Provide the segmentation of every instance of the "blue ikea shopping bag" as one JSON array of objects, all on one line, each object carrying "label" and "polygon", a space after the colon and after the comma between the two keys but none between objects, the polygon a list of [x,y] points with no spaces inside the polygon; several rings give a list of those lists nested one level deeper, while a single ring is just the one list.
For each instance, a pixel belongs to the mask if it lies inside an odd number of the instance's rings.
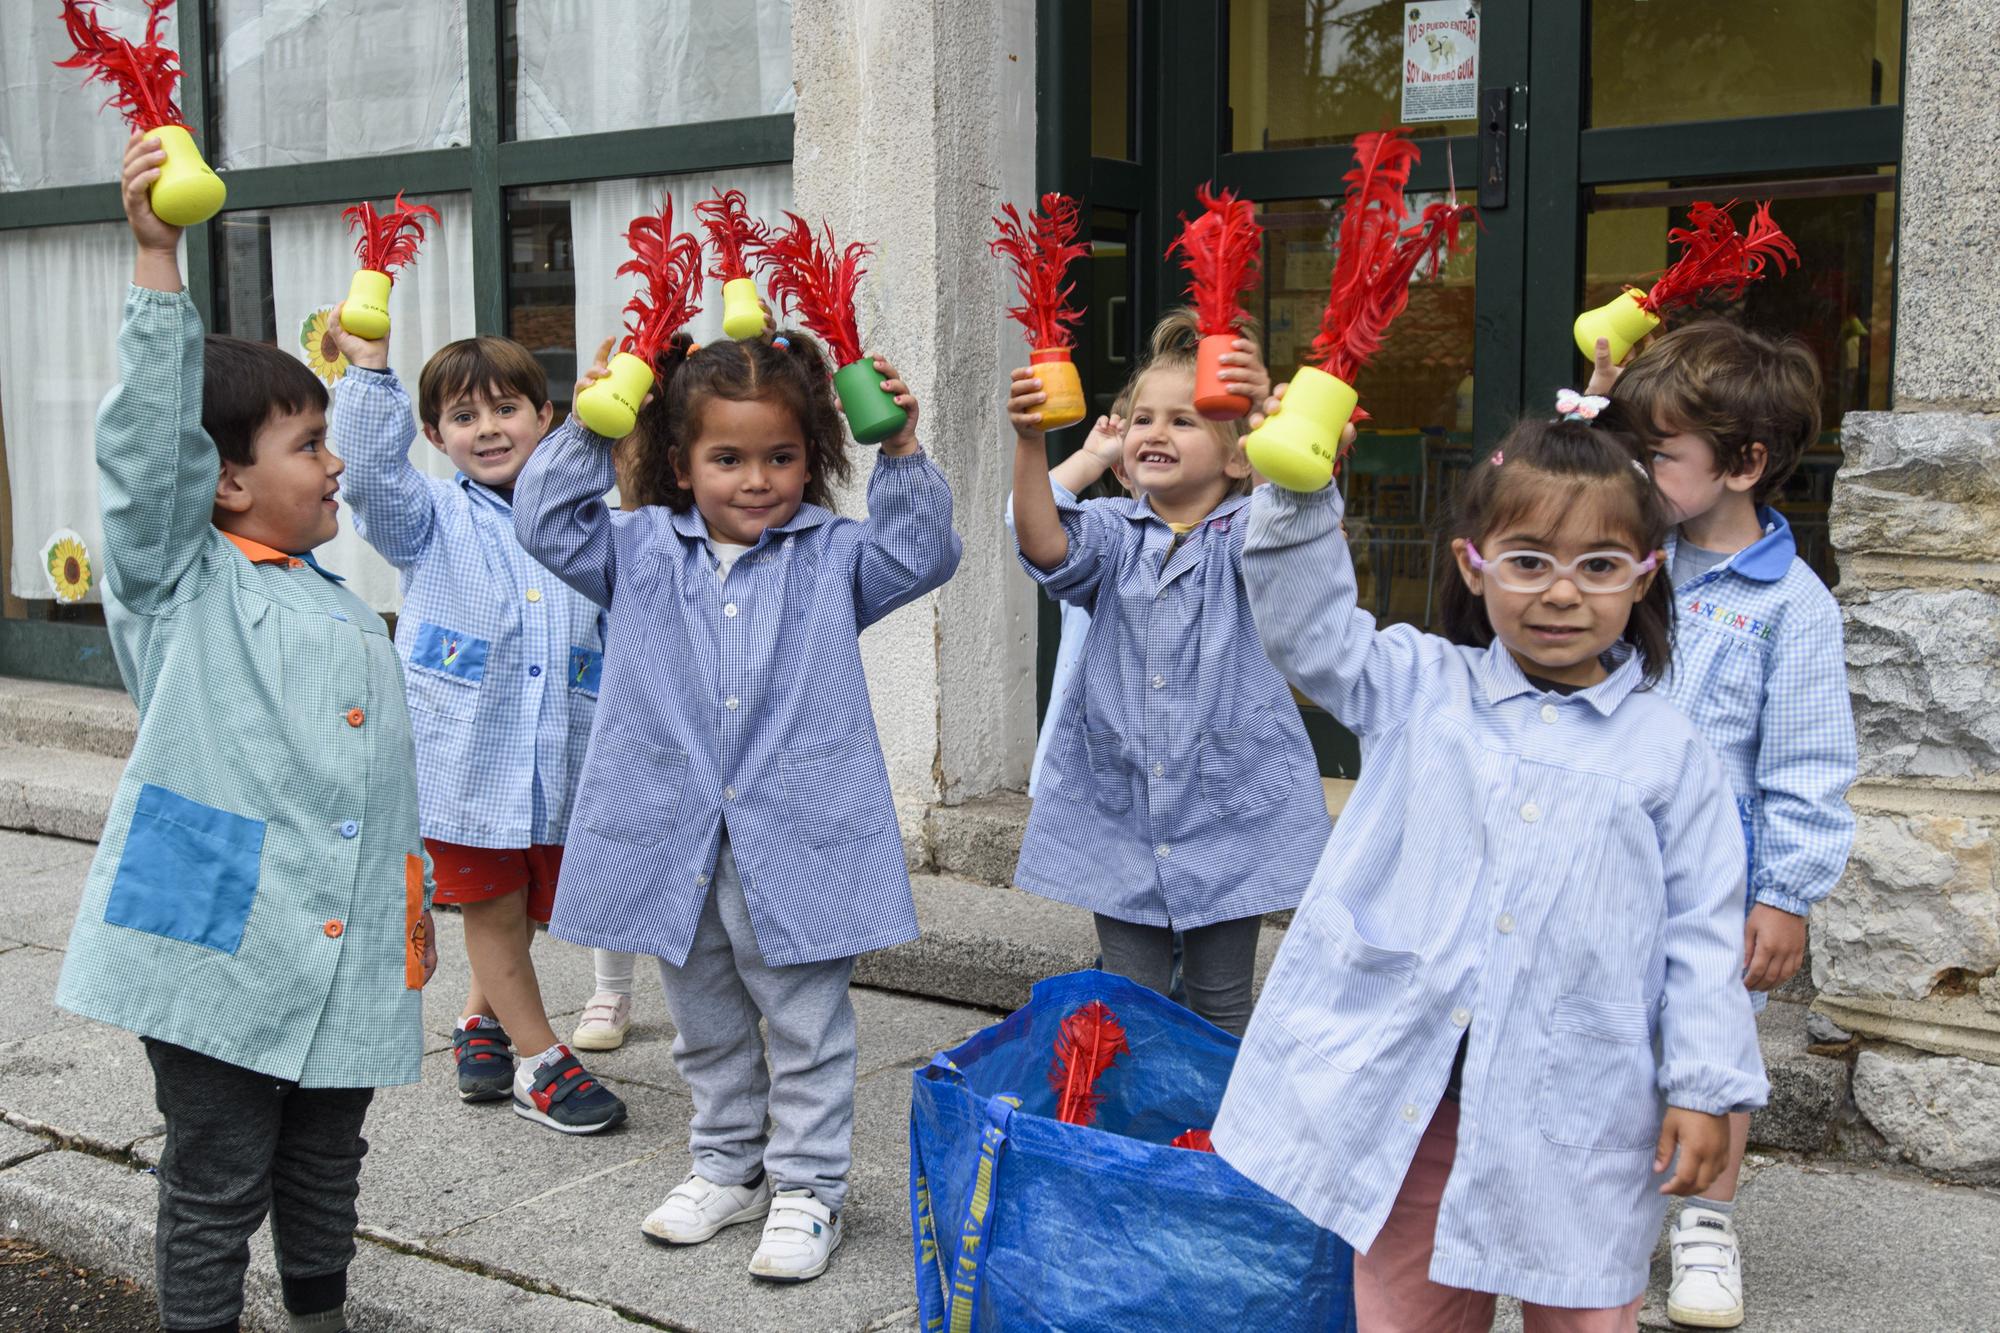
[{"label": "blue ikea shopping bag", "polygon": [[[1064,1330],[1070,1333],[1137,1333],[1141,1330],[1307,1330],[1352,1333],[1352,1252],[1343,1242],[1209,1153],[1172,1148],[1169,1141],[1190,1128],[1211,1128],[1239,1045],[1237,1039],[1144,987],[1110,974],[1086,970],[1038,983],[1027,1006],[947,1052],[913,1075],[910,1186],[919,1310],[924,1330]],[[1124,1027],[1131,1047],[1094,1085],[1104,1099],[1090,1128],[1057,1122],[1048,1074],[1061,1021],[1093,998],[1106,1002]]]}]

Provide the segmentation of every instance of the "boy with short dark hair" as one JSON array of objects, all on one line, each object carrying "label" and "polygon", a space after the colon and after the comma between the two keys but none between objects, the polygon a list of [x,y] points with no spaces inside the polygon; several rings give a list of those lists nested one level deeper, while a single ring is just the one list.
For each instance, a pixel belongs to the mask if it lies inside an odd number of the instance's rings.
[{"label": "boy with short dark hair", "polygon": [[250,1238],[269,1212],[285,1306],[295,1331],[342,1331],[347,1269],[353,1257],[363,1120],[375,1087],[417,1081],[422,1050],[421,989],[436,965],[400,664],[382,621],[311,555],[335,535],[341,462],[325,445],[325,392],[303,365],[273,347],[203,334],[177,268],[178,230],[154,216],[147,192],[166,156],[156,140],[133,135],[125,151],[121,197],[138,249],[119,342],[123,380],[99,410],[96,444],[105,535],[105,611],[119,667],[139,709],[139,731],[84,891],[57,990],[58,1005],[142,1036],[166,1127],[155,1252],[162,1326],[173,1331],[237,1328]]},{"label": "boy with short dark hair", "polygon": [[421,434],[458,469],[449,481],[421,474],[408,460],[414,429],[409,398],[388,364],[388,338],[364,340],[343,329],[336,309],[328,334],[352,366],[335,390],[331,430],[350,462],[345,488],[360,534],[400,571],[403,601],[395,638],[404,663],[415,742],[420,823],[438,882],[437,899],[460,908],[473,980],[453,1037],[463,1101],[510,1100],[518,1115],[567,1134],[591,1134],[624,1121],[626,1105],[560,1042],[550,1025],[530,952],[537,924],[550,920],[575,789],[594,716],[603,656],[604,614],[533,560],[514,537],[513,482],[548,428],[552,413],[545,372],[527,349],[507,338],[479,337],[450,343],[430,357],[418,379]]},{"label": "boy with short dark hair", "polygon": [[[1820,432],[1820,376],[1812,353],[1796,340],[1777,341],[1713,319],[1685,326],[1654,341],[1616,381],[1614,394],[1654,436],[1649,445],[1651,471],[1679,521],[1667,551],[1677,610],[1671,695],[1721,757],[1734,788],[1749,854],[1744,976],[1756,1008],[1797,971],[1804,957],[1810,907],[1830,892],[1846,866],[1855,822],[1844,796],[1856,774],[1856,748],[1838,607],[1823,583],[1797,555],[1788,523],[1769,505]],[[1686,1200],[1673,1227],[1669,1316],[1677,1322],[1712,1328],[1736,1328],[1744,1319],[1740,1259],[1732,1215],[1750,1116],[1732,1114],[1730,1163],[1707,1195]],[[1594,386],[1614,376],[1601,349]]]}]

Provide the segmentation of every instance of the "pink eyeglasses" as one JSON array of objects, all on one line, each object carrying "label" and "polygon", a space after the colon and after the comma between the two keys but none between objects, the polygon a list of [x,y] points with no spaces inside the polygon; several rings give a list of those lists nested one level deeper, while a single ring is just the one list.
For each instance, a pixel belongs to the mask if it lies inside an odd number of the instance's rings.
[{"label": "pink eyeglasses", "polygon": [[1589,594],[1619,593],[1632,587],[1642,575],[1652,571],[1659,565],[1657,553],[1648,555],[1642,562],[1623,550],[1587,551],[1569,562],[1559,563],[1549,554],[1532,550],[1509,551],[1488,561],[1470,542],[1466,548],[1468,562],[1475,571],[1490,572],[1499,586],[1507,591],[1536,594],[1550,588],[1561,578],[1568,577],[1580,591]]}]

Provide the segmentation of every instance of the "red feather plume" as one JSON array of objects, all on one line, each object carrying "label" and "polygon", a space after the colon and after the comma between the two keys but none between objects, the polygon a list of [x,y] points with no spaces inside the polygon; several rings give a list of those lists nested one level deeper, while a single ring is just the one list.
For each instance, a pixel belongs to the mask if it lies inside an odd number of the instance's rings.
[{"label": "red feather plume", "polygon": [[1007,314],[1021,324],[1031,349],[1072,347],[1074,340],[1073,328],[1082,314],[1069,303],[1075,286],[1065,280],[1070,263],[1091,253],[1090,243],[1076,241],[1081,219],[1078,201],[1052,191],[1041,196],[1039,211],[1031,212],[1025,223],[1013,204],[1002,205],[1004,215],[992,219],[1000,235],[988,244],[990,252],[1010,262],[1022,304],[1008,308]]},{"label": "red feather plume", "polygon": [[766,242],[766,229],[762,223],[750,217],[747,208],[747,198],[741,190],[717,191],[714,197],[696,204],[695,211],[715,256],[708,275],[725,282],[750,276],[751,258]]},{"label": "red feather plume", "polygon": [[1255,219],[1253,204],[1225,190],[1215,195],[1206,184],[1198,188],[1198,199],[1205,210],[1191,222],[1182,214],[1183,229],[1168,249],[1169,258],[1177,253],[1189,275],[1188,293],[1196,311],[1198,325],[1203,336],[1233,333],[1243,315],[1239,295],[1257,281],[1263,228]]},{"label": "red feather plume", "polygon": [[1356,164],[1344,177],[1347,187],[1336,239],[1337,249],[1327,305],[1311,353],[1319,368],[1350,384],[1385,341],[1390,324],[1407,309],[1411,284],[1427,263],[1434,277],[1445,258],[1458,252],[1463,224],[1477,215],[1471,206],[1444,201],[1427,206],[1417,222],[1407,227],[1406,186],[1421,151],[1398,130],[1360,134],[1355,141]]},{"label": "red feather plume", "polygon": [[400,190],[390,211],[379,214],[367,200],[342,211],[351,231],[359,229],[361,234],[356,246],[357,256],[363,268],[391,275],[414,259],[425,234],[424,216],[440,222],[437,210],[425,204],[405,205]]},{"label": "red feather plume", "polygon": [[867,243],[855,242],[838,248],[829,227],[823,225],[817,235],[805,218],[786,210],[787,225],[768,232],[758,261],[772,296],[785,303],[807,329],[821,339],[833,354],[838,367],[863,360],[854,303],[860,277],[866,272],[860,262],[873,251]]},{"label": "red feather plume", "polygon": [[1687,226],[1669,230],[1668,241],[1682,246],[1681,254],[1639,301],[1641,308],[1657,316],[1673,308],[1688,305],[1710,290],[1730,299],[1739,297],[1750,283],[1763,277],[1766,263],[1775,263],[1780,274],[1800,258],[1794,245],[1771,218],[1769,200],[1757,207],[1747,232],[1739,233],[1729,211],[1737,201],[1719,207],[1705,200],[1691,204]]},{"label": "red feather plume", "polygon": [[63,0],[63,21],[77,54],[54,64],[59,68],[87,69],[86,82],[103,81],[115,89],[103,106],[116,106],[133,131],[147,131],[167,125],[187,125],[172,95],[182,72],[178,53],[162,43],[166,12],[175,0],[147,0],[148,15],[143,42],[136,44],[105,29],[97,14],[99,0]]},{"label": "red feather plume", "polygon": [[1214,1149],[1211,1140],[1211,1131],[1197,1128],[1191,1128],[1172,1140],[1170,1146],[1195,1151],[1213,1153]]},{"label": "red feather plume", "polygon": [[653,366],[671,338],[700,312],[698,301],[703,282],[702,247],[695,235],[675,231],[672,195],[666,195],[659,215],[642,215],[634,219],[624,235],[634,256],[615,271],[620,276],[632,274],[642,278],[642,289],[625,306],[627,334],[619,348]]},{"label": "red feather plume", "polygon": [[1095,999],[1070,1014],[1059,1027],[1049,1078],[1057,1099],[1056,1119],[1071,1124],[1090,1125],[1103,1098],[1093,1090],[1096,1081],[1120,1054],[1130,1051],[1126,1034],[1110,1008]]}]

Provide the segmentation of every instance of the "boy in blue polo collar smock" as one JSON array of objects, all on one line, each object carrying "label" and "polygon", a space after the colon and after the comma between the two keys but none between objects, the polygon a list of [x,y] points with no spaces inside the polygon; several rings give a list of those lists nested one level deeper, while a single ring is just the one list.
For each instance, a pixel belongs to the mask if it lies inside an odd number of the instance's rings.
[{"label": "boy in blue polo collar smock", "polygon": [[147,194],[166,156],[156,141],[134,134],[125,150],[121,199],[139,249],[118,344],[124,379],[99,410],[96,445],[105,538],[105,610],[116,659],[139,710],[139,731],[84,891],[56,995],[58,1005],[143,1037],[165,1126],[156,1250],[161,1325],[178,1331],[237,1327],[250,1238],[268,1212],[292,1329],[340,1331],[356,1218],[362,1122],[374,1088],[419,1079],[422,988],[433,970],[428,874],[418,834],[411,736],[400,665],[381,618],[314,561],[311,551],[336,535],[340,461],[325,445],[325,390],[302,364],[272,347],[204,334],[177,267],[178,229],[158,220]]},{"label": "boy in blue polo collar smock", "polygon": [[[1779,342],[1713,319],[1681,328],[1652,343],[1620,377],[1601,351],[1595,385],[1610,381],[1642,429],[1651,429],[1649,465],[1679,524],[1666,546],[1677,611],[1671,696],[1720,756],[1734,791],[1749,854],[1744,965],[1754,1009],[1799,969],[1807,946],[1807,913],[1836,885],[1848,858],[1855,823],[1844,794],[1856,776],[1856,742],[1845,672],[1840,612],[1826,586],[1797,555],[1791,528],[1770,504],[1819,432],[1821,383],[1814,355],[1796,339]],[[1744,1320],[1740,1258],[1732,1214],[1750,1115],[1731,1116],[1731,1155],[1723,1174],[1703,1196],[1686,1200],[1673,1229],[1669,1318],[1700,1327],[1734,1328]]]},{"label": "boy in blue polo collar smock", "polygon": [[408,459],[415,428],[409,398],[388,363],[388,339],[364,340],[343,329],[336,310],[330,335],[353,367],[335,391],[332,430],[351,463],[346,488],[360,534],[399,570],[403,605],[397,629],[416,741],[420,821],[443,901],[461,911],[473,981],[454,1033],[459,1093],[464,1102],[510,1101],[518,1115],[566,1134],[591,1134],[624,1122],[626,1105],[561,1043],[550,1026],[530,950],[537,926],[551,919],[576,783],[595,712],[603,660],[605,615],[535,563],[514,536],[513,483],[547,431],[552,415],[545,373],[527,349],[507,338],[481,337],[452,342],[429,357],[417,386],[423,436],[458,469],[450,480],[423,476]]}]

